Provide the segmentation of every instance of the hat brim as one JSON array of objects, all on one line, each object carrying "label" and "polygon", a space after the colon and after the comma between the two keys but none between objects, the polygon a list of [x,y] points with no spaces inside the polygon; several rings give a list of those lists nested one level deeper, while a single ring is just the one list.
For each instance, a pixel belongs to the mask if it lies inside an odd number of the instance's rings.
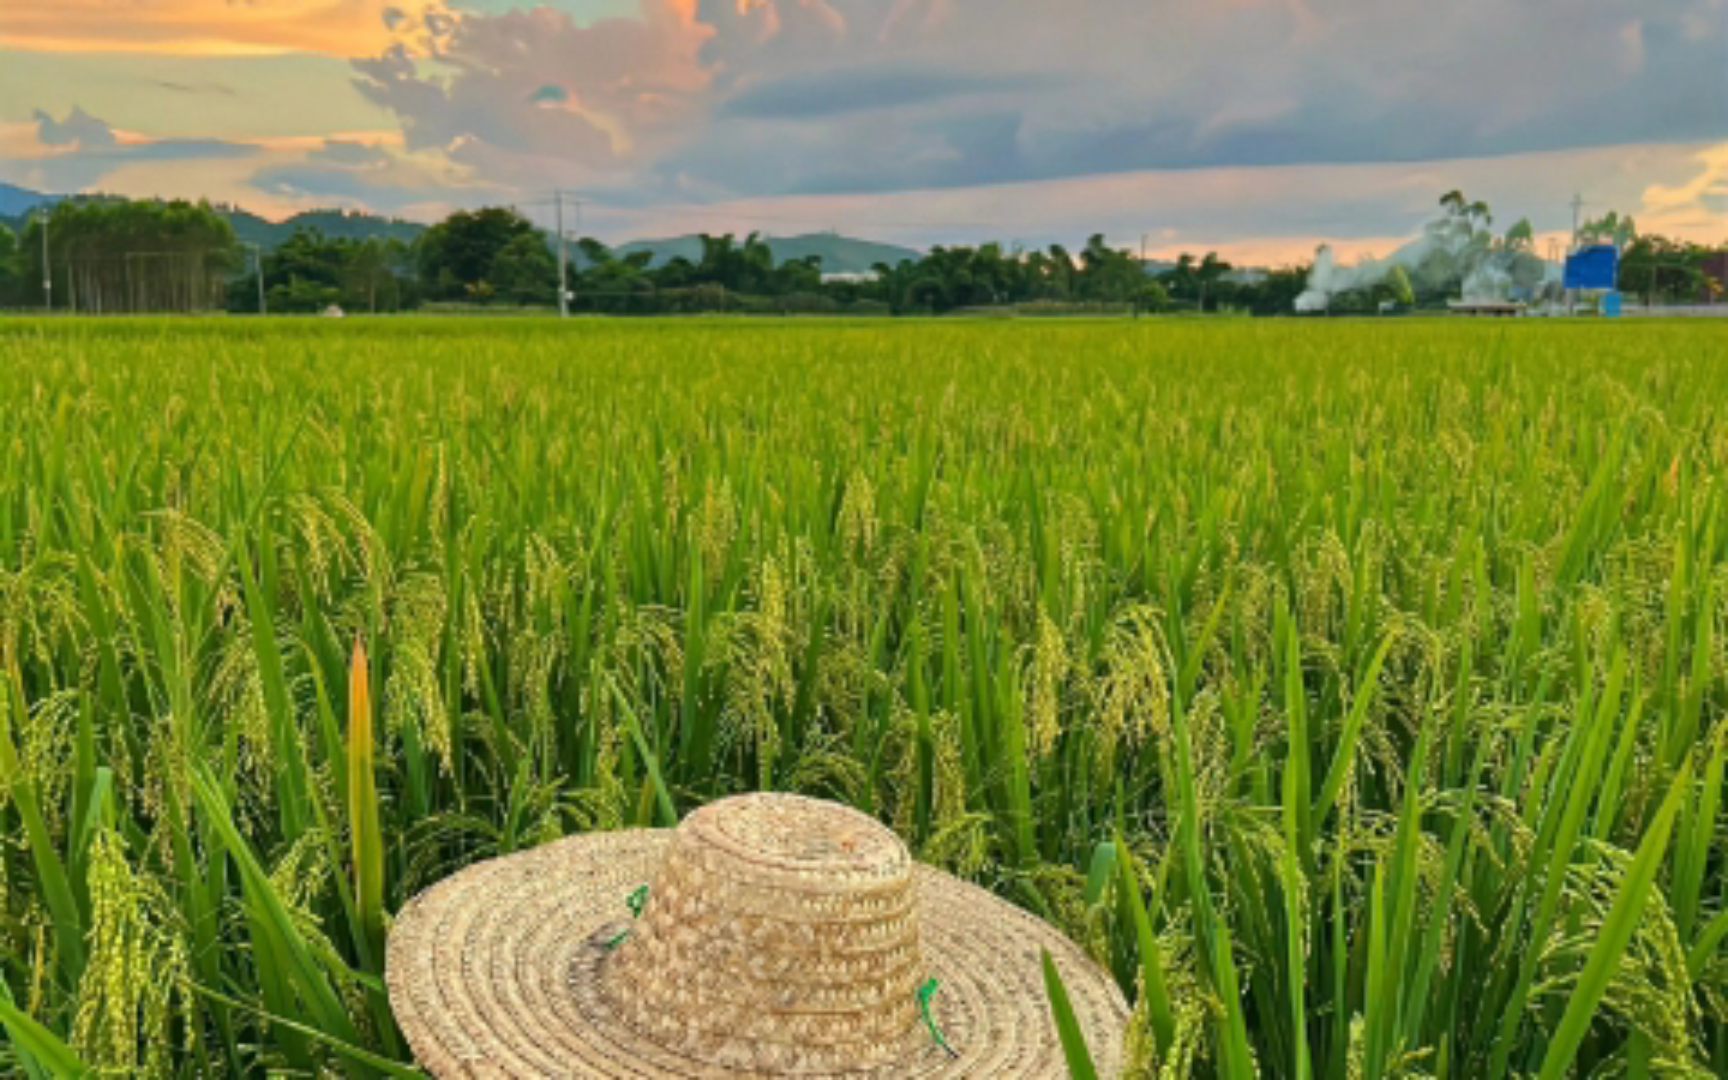
[{"label": "hat brim", "polygon": [[[386,979],[394,1016],[420,1064],[438,1078],[606,1077],[735,1079],[742,1075],[661,1046],[619,1020],[597,991],[607,952],[598,941],[621,919],[629,920],[626,898],[635,887],[651,882],[673,833],[669,830],[629,830],[574,836],[525,852],[474,864],[414,897],[398,915],[387,942]],[[1128,1009],[1115,981],[1058,930],[978,887],[924,865],[915,870],[924,961],[931,976],[941,981],[932,1011],[956,1057],[931,1042],[913,1056],[881,1068],[830,1075],[916,1077],[1064,1077],[1067,1073],[1042,980],[1041,951],[1051,952],[1101,1076],[1117,1074]]]}]

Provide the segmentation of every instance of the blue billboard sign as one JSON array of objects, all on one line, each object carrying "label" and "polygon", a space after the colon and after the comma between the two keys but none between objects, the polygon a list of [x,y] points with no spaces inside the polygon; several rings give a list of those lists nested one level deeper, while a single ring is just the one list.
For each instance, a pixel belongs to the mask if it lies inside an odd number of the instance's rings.
[{"label": "blue billboard sign", "polygon": [[1564,269],[1563,286],[1569,289],[1615,289],[1617,282],[1618,251],[1614,246],[1604,244],[1581,248],[1567,256]]}]

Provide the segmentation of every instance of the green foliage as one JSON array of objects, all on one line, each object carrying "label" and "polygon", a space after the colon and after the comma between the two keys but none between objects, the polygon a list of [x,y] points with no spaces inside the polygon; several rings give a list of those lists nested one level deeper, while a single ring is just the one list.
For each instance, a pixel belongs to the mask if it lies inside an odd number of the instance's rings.
[{"label": "green foliage", "polygon": [[[399,240],[371,237],[359,240],[327,236],[313,227],[301,227],[262,258],[268,310],[280,314],[320,312],[334,303],[347,311],[365,312],[396,311],[415,306],[419,297],[412,279],[411,250]],[[249,314],[257,310],[257,275],[249,261],[247,274],[231,283],[228,294],[229,311]]]},{"label": "green foliage", "polygon": [[17,234],[5,225],[0,223],[0,309],[21,306],[23,301],[26,264]]},{"label": "green foliage", "polygon": [[1052,302],[1126,306],[1136,304],[1157,310],[1169,301],[1165,287],[1149,280],[1139,260],[1124,250],[1109,247],[1101,234],[1093,234],[1077,257],[1057,243],[1044,250],[1006,252],[999,243],[987,243],[975,248],[937,246],[919,260],[903,260],[897,265],[878,264],[871,292],[901,313],[941,313],[954,310]]},{"label": "green foliage", "polygon": [[1395,303],[1406,306],[1415,305],[1416,297],[1408,273],[1402,265],[1394,265],[1387,276],[1386,283],[1392,299]]},{"label": "green foliage", "polygon": [[92,1071],[59,1037],[18,1008],[4,982],[0,979],[0,1028],[7,1035],[21,1073],[33,1080],[66,1080],[87,1076]]},{"label": "green foliage", "polygon": [[270,221],[236,206],[218,204],[215,209],[230,222],[239,240],[246,244],[255,244],[268,252],[291,239],[297,232],[314,231],[331,240],[362,241],[373,240],[410,247],[427,228],[422,224],[349,209],[318,209],[299,212],[281,221]]},{"label": "green foliage", "polygon": [[1221,287],[1227,274],[1233,269],[1230,263],[1221,259],[1212,251],[1197,260],[1189,254],[1180,255],[1175,266],[1163,277],[1172,297],[1187,303],[1197,310],[1214,310],[1221,301],[1229,297],[1232,290]]},{"label": "green foliage", "polygon": [[[465,864],[582,830],[664,824],[709,799],[759,786],[846,800],[899,829],[913,851],[1055,921],[1112,971],[1135,1006],[1128,1058],[1134,1076],[1689,1076],[1728,1075],[1728,684],[1728,381],[1713,327],[1697,324],[1142,321],[992,324],[697,320],[587,324],[579,336],[547,320],[407,318],[363,323],[129,320],[0,322],[0,832],[0,1072],[108,1070],[149,1076],[379,1074],[406,1057],[383,992],[379,937],[409,895]],[[1042,264],[1072,291],[1084,261]]]},{"label": "green foliage", "polygon": [[1713,255],[1719,260],[1725,248],[1708,246],[1652,233],[1640,233],[1632,217],[1610,210],[1600,218],[1581,223],[1577,237],[1581,244],[1611,244],[1620,251],[1618,287],[1623,293],[1643,298],[1646,303],[1693,303],[1711,301],[1722,295],[1723,283],[1710,275],[1708,264]]},{"label": "green foliage", "polygon": [[[510,207],[457,212],[429,228],[342,211],[307,211],[275,225],[235,208],[85,196],[58,203],[50,230],[57,308],[93,313],[212,310],[251,314],[262,304],[273,314],[311,314],[336,305],[348,313],[413,311],[426,301],[457,309],[469,307],[553,308],[559,303],[557,241]],[[866,254],[906,255],[911,249],[820,235],[772,241],[755,234],[704,234],[615,252],[591,237],[569,247],[565,279],[575,312],[618,315],[687,314],[926,314],[1014,310],[1036,315],[1244,310],[1263,315],[1288,314],[1306,273],[1302,267],[1239,276],[1215,254],[1183,257],[1163,273],[1094,233],[1076,254],[1057,243],[1044,250],[1005,249],[1003,245],[944,246],[860,273],[824,278],[823,252],[838,250],[855,265]],[[10,243],[0,225],[0,307],[40,305],[40,225],[32,224]]]},{"label": "green foliage", "polygon": [[553,254],[539,233],[524,233],[512,237],[497,254],[492,264],[488,279],[495,287],[499,296],[517,304],[537,304],[554,305],[557,301],[557,265]]},{"label": "green foliage", "polygon": [[1628,294],[1642,297],[1646,303],[1669,302],[1693,303],[1709,299],[1708,283],[1704,267],[1705,261],[1712,252],[1704,246],[1647,233],[1630,240],[1621,251],[1618,275],[1619,289]]},{"label": "green foliage", "polygon": [[[310,314],[323,312],[333,305],[340,305],[342,291],[338,286],[297,277],[267,288],[267,311],[279,314]],[[256,307],[254,280],[238,282],[230,293],[230,310],[247,311]]]},{"label": "green foliage", "polygon": [[1585,244],[1610,244],[1622,250],[1639,235],[1632,215],[1621,216],[1617,211],[1609,210],[1601,218],[1580,222],[1578,234],[1579,242]]},{"label": "green foliage", "polygon": [[1097,1073],[1064,984],[1049,951],[1043,951],[1041,957],[1042,975],[1054,1025],[1058,1032],[1069,1074],[1073,1080],[1097,1080]]},{"label": "green foliage", "polygon": [[556,295],[556,263],[534,261],[523,244],[545,244],[539,229],[512,208],[489,207],[473,211],[458,211],[421,234],[415,248],[420,280],[432,299],[490,299],[502,293],[513,297],[526,294],[537,295],[543,290]]},{"label": "green foliage", "polygon": [[[222,309],[228,279],[239,266],[240,254],[232,227],[208,203],[85,197],[56,202],[47,223],[49,263],[55,309],[104,314],[139,312],[195,312]],[[43,303],[43,221],[33,214],[20,241],[26,272],[21,302],[33,306]]]}]

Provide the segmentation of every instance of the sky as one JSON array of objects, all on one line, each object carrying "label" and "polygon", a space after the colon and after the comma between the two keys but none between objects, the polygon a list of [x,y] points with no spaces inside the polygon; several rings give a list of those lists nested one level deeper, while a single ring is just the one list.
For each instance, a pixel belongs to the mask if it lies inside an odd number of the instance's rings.
[{"label": "sky", "polygon": [[431,221],[455,208],[508,202],[549,227],[555,190],[565,192],[567,227],[611,241],[703,231],[794,233],[825,229],[903,243],[1077,243],[1093,232],[1154,255],[1216,249],[1238,262],[1293,263],[1329,241],[1346,254],[1383,252],[1418,230],[1447,189],[1488,201],[1502,225],[1527,216],[1544,238],[1565,235],[1579,194],[1587,217],[1614,208],[1644,228],[1716,244],[1728,240],[1728,0],[941,0],[305,0],[0,0],[0,181],[45,191],[207,197],[279,218],[305,208],[343,206]]}]

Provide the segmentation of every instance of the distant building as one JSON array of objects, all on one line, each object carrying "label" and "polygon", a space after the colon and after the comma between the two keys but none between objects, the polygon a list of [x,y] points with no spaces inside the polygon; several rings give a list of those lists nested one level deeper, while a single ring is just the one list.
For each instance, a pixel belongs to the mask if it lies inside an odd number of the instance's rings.
[{"label": "distant building", "polygon": [[1474,300],[1447,300],[1448,310],[1455,315],[1482,317],[1514,317],[1520,315],[1525,309],[1525,305],[1520,302],[1496,299],[1478,299]]}]

